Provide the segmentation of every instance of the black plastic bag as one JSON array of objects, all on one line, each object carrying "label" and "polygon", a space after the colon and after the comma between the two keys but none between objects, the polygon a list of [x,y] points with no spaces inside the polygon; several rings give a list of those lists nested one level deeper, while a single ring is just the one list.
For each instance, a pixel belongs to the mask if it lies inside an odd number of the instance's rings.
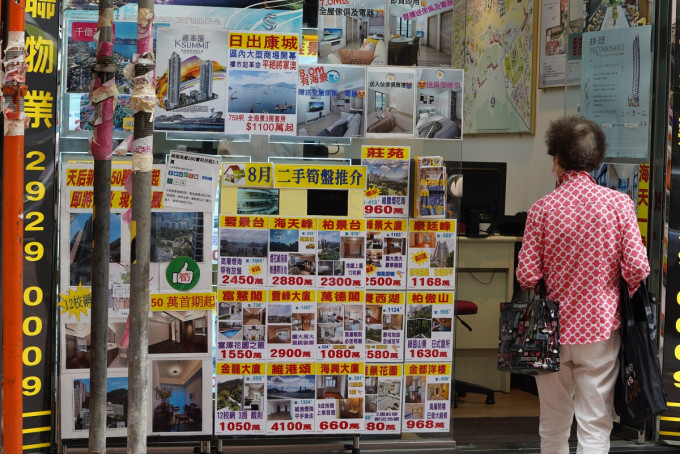
[{"label": "black plastic bag", "polygon": [[619,354],[620,366],[616,384],[614,406],[623,423],[627,425],[637,425],[667,409],[660,368],[656,335],[655,298],[653,294],[649,294],[643,281],[635,294],[630,298],[626,283],[622,279],[621,290],[621,349]]},{"label": "black plastic bag", "polygon": [[546,300],[544,283],[541,279],[538,284],[540,297],[536,298],[535,294],[527,301],[519,302],[513,295],[513,301],[500,303],[498,370],[529,375],[559,371],[559,320],[558,303]]}]

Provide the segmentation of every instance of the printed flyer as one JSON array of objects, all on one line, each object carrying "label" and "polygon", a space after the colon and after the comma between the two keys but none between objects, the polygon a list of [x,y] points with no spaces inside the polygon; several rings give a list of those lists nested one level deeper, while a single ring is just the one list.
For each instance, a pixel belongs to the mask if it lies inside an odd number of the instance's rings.
[{"label": "printed flyer", "polygon": [[455,289],[455,263],[454,256],[456,248],[456,220],[418,220],[410,219],[409,224],[409,246],[408,253],[409,259],[408,268],[409,272],[408,289],[414,289]]},{"label": "printed flyer", "polygon": [[464,75],[461,69],[430,69],[417,69],[416,116],[415,138],[456,139],[462,139],[463,85]]},{"label": "printed flyer", "polygon": [[364,67],[336,65],[315,65],[313,66],[300,66],[298,81],[297,103],[298,107],[297,118],[297,136],[326,137],[364,137],[366,80],[366,71]]},{"label": "printed flyer", "polygon": [[400,364],[384,364],[365,364],[365,371],[365,433],[372,434],[400,433],[402,424],[401,415],[403,377],[402,373],[404,365]]},{"label": "printed flyer", "polygon": [[246,290],[218,289],[218,328],[216,340],[217,344],[216,359],[221,360],[237,360],[264,359],[266,350],[266,338],[267,292],[263,290]]},{"label": "printed flyer", "polygon": [[198,210],[211,212],[215,204],[216,190],[221,159],[217,157],[213,157],[199,154],[171,151],[167,162],[166,185],[163,204],[167,207]]},{"label": "printed flyer", "polygon": [[317,252],[318,274],[317,289],[356,289],[365,287],[366,269],[366,252],[365,219],[342,219],[332,218],[320,220],[318,226],[318,245]]},{"label": "printed flyer", "polygon": [[269,218],[265,216],[252,216],[220,215],[219,234],[219,277],[218,286],[226,286],[236,288],[266,288],[268,267],[267,263],[269,234]]},{"label": "printed flyer", "polygon": [[367,70],[367,107],[366,138],[412,138],[414,134],[415,69],[375,67],[371,66]]},{"label": "printed flyer", "polygon": [[451,361],[453,357],[453,339],[454,301],[453,292],[431,291],[433,292],[408,292],[406,306],[406,341],[405,356],[407,361],[420,360],[424,359],[432,361]]},{"label": "printed flyer", "polygon": [[364,414],[365,410],[364,399],[364,362],[317,362],[316,367],[316,396],[315,419],[315,433],[320,434],[361,433],[365,427]]},{"label": "printed flyer", "polygon": [[229,32],[228,51],[228,87],[227,108],[229,124],[227,133],[234,134],[280,135],[295,135],[297,115],[296,98],[297,70],[297,56],[299,49],[299,34]]},{"label": "printed flyer", "polygon": [[[573,0],[569,2],[558,0],[541,0],[540,47],[539,88],[554,87],[562,87],[566,84],[580,84],[581,65],[580,58],[582,36],[583,18],[584,9],[582,5],[574,4]],[[572,58],[571,52],[573,48],[573,44],[577,44],[579,58]]]},{"label": "printed flyer", "polygon": [[409,159],[410,147],[392,146],[383,146],[363,145],[362,150],[362,157],[361,164],[366,166],[368,182],[364,202],[364,213],[372,217],[406,217],[409,212],[408,194],[409,182]]},{"label": "printed flyer", "polygon": [[290,435],[313,434],[315,430],[315,364],[307,362],[275,362],[267,362],[267,435]]},{"label": "printed flyer", "polygon": [[391,362],[403,362],[404,342],[404,316],[405,310],[404,299],[405,295],[401,292],[366,292],[366,361]]},{"label": "printed flyer", "polygon": [[316,356],[316,292],[312,290],[269,290],[269,299],[267,321],[267,359],[279,361],[286,360],[313,360]]},{"label": "printed flyer", "polygon": [[366,283],[367,288],[385,290],[406,289],[406,274],[407,252],[406,248],[407,238],[407,219],[367,219],[367,239],[366,243],[367,247]]},{"label": "printed flyer", "polygon": [[215,425],[215,435],[264,435],[266,431],[266,395],[265,391],[266,379],[266,365],[262,363],[243,363],[217,362],[216,367],[217,380],[215,400],[216,404]]},{"label": "printed flyer", "polygon": [[225,130],[224,110],[226,93],[226,69],[227,62],[226,31],[207,28],[183,28],[166,27],[158,29],[157,59],[156,75],[158,79],[156,88],[157,102],[154,121],[154,129],[160,131],[221,132]]},{"label": "printed flyer", "polygon": [[317,338],[317,360],[336,359],[363,359],[365,354],[364,329],[365,321],[364,317],[365,311],[365,292],[361,290],[317,290],[318,327]]},{"label": "printed flyer", "polygon": [[317,218],[295,218],[277,217],[271,216],[270,220],[269,243],[269,258],[268,283],[270,288],[305,289],[313,290],[316,286],[316,271],[317,267],[316,256]]},{"label": "printed flyer", "polygon": [[448,432],[451,424],[451,398],[452,386],[451,365],[449,361],[442,363],[408,363],[404,365],[405,373],[402,431],[406,433],[421,432]]}]

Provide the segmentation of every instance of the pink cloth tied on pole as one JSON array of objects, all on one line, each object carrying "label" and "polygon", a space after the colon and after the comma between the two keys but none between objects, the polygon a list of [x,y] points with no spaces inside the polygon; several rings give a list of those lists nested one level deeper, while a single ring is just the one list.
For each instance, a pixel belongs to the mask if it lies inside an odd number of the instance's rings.
[{"label": "pink cloth tied on pole", "polygon": [[126,323],[126,329],[120,341],[119,346],[119,347],[124,348],[128,348],[129,344],[129,320],[130,322],[129,315],[128,315]]},{"label": "pink cloth tied on pole", "polygon": [[[128,173],[124,182],[124,186],[126,190],[129,194],[132,194],[132,172]],[[132,208],[128,208],[122,216],[122,221],[130,226],[132,214]]]}]

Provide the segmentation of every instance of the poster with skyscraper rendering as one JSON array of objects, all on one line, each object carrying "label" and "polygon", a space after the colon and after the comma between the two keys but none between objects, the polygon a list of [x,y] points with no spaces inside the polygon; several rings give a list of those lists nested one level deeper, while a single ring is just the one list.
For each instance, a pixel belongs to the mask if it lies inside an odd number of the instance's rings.
[{"label": "poster with skyscraper rendering", "polygon": [[224,112],[226,107],[226,65],[227,49],[226,44],[227,34],[226,30],[179,28],[170,27],[158,29],[157,50],[157,85],[156,89],[157,103],[153,129],[163,131],[180,131],[223,132],[225,128]]}]

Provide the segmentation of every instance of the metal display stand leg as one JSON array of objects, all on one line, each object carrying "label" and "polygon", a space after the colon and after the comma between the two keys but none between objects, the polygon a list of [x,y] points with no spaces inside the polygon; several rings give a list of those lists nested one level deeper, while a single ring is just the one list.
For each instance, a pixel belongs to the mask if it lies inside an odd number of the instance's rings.
[{"label": "metal display stand leg", "polygon": [[343,447],[347,450],[351,450],[352,454],[360,454],[360,435],[353,435],[353,442],[350,446],[350,444],[347,444]]}]

